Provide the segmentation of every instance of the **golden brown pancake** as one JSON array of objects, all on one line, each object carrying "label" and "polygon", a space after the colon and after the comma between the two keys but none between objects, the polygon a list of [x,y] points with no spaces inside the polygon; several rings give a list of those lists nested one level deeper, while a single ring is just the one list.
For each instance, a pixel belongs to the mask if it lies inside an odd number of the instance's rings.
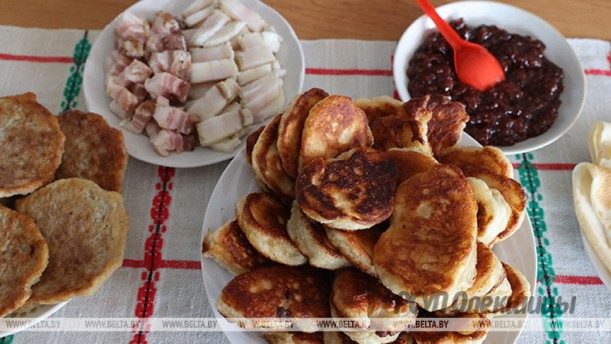
[{"label": "golden brown pancake", "polygon": [[251,133],[247,138],[246,142],[245,155],[247,163],[252,166],[252,152],[257,141],[260,135],[265,128],[265,126],[260,126],[257,130]]},{"label": "golden brown pancake", "polygon": [[462,104],[450,101],[449,98],[439,95],[430,95],[414,98],[403,104],[403,110],[394,115],[378,118],[371,125],[374,137],[375,147],[379,149],[387,150],[391,148],[402,148],[417,147],[436,156],[441,152],[453,146],[459,142],[468,116]]},{"label": "golden brown pancake", "polygon": [[32,285],[38,281],[48,263],[48,246],[33,220],[29,217],[0,205],[0,308],[0,318],[22,307],[30,297]]},{"label": "golden brown pancake", "polygon": [[390,221],[390,228],[383,233],[374,248],[374,265],[383,284],[395,293],[414,298],[422,308],[432,311],[447,307],[443,302],[425,302],[425,299],[434,300],[446,292],[451,304],[457,293],[470,287],[476,274],[477,205],[472,191],[465,177],[456,166],[439,164],[433,167],[426,173],[418,174],[402,183],[397,189],[395,197],[395,209]]},{"label": "golden brown pancake", "polygon": [[449,307],[436,312],[435,314],[442,317],[465,313],[486,313],[493,310],[493,302],[489,305],[484,302],[489,302],[485,298],[497,287],[502,284],[506,277],[505,269],[500,261],[491,249],[485,243],[477,242],[477,261],[476,265],[477,273],[472,286],[468,289]]},{"label": "golden brown pancake", "polygon": [[276,265],[271,265],[255,269],[237,276],[224,287],[216,304],[218,310],[225,318],[326,318],[330,317],[329,302],[330,289],[326,273],[322,270],[318,270],[310,267],[292,267]]},{"label": "golden brown pancake", "polygon": [[224,224],[223,226],[215,231],[209,230],[203,242],[202,253],[204,257],[213,258],[220,265],[236,276],[237,275],[269,263],[270,261],[258,252],[250,243],[238,225],[237,220],[233,219]]},{"label": "golden brown pancake", "polygon": [[286,228],[290,215],[290,209],[286,206],[276,197],[268,193],[252,193],[243,197],[236,205],[236,213],[238,225],[254,248],[264,256],[273,261],[292,266],[305,264],[307,260],[299,251],[295,244],[291,241]]},{"label": "golden brown pancake", "polygon": [[494,316],[498,316],[506,314],[523,314],[528,311],[527,303],[529,298],[531,295],[531,289],[530,284],[524,275],[519,270],[515,269],[506,263],[502,263],[507,275],[507,279],[511,287],[512,292],[507,302],[507,306],[491,314]]},{"label": "golden brown pancake", "polygon": [[297,202],[294,201],[291,208],[291,215],[288,221],[287,228],[288,235],[303,255],[307,257],[309,265],[319,268],[330,270],[334,270],[346,267],[350,265],[349,261],[333,246],[327,237],[326,231],[320,223],[314,222],[307,218],[303,213]]},{"label": "golden brown pancake", "polygon": [[0,97],[0,198],[27,194],[52,181],[56,170],[60,164],[64,147],[65,138],[58,123],[57,117],[36,101],[36,96],[33,92],[19,95]]},{"label": "golden brown pancake", "polygon": [[427,131],[426,122],[428,118],[421,119],[408,117],[404,112],[391,115],[380,117],[373,121],[371,128],[374,139],[374,147],[380,150],[388,150],[394,148],[415,148],[419,149],[427,154],[432,155],[432,152],[426,134]]},{"label": "golden brown pancake", "polygon": [[491,245],[506,239],[518,230],[524,220],[526,203],[526,194],[520,183],[512,179],[492,172],[488,170],[474,167],[470,167],[463,169],[466,176],[476,178],[485,182],[489,188],[498,190],[509,205],[511,209],[511,214],[506,229],[499,234],[490,244]]},{"label": "golden brown pancake", "polygon": [[428,171],[432,167],[438,163],[435,158],[421,149],[419,148],[414,147],[410,148],[392,148],[384,153],[396,161],[398,173],[397,185],[401,184],[403,181],[416,174]]},{"label": "golden brown pancake", "polygon": [[404,104],[404,109],[409,116],[417,118],[430,118],[427,122],[427,137],[433,153],[436,156],[447,149],[456,145],[459,141],[466,123],[470,119],[463,104],[452,101],[447,97],[437,94],[422,97],[414,98]]},{"label": "golden brown pancake", "polygon": [[365,342],[389,343],[397,339],[399,333],[407,328],[407,321],[401,326],[394,325],[385,319],[415,319],[418,313],[417,304],[404,300],[401,296],[395,295],[376,279],[355,269],[348,268],[339,272],[333,280],[331,302],[331,311],[334,318],[342,318],[357,319],[362,322],[367,322],[371,330],[357,331],[346,331],[345,334],[352,339],[360,343]]},{"label": "golden brown pancake", "polygon": [[[455,317],[456,321],[460,321],[461,318],[464,318],[464,330],[458,331],[433,331],[429,332],[423,331],[414,331],[410,333],[416,343],[421,344],[478,344],[484,342],[488,334],[490,327],[490,325],[475,329],[473,325],[473,321],[484,322],[490,324],[490,320],[484,315],[474,315],[470,314],[468,315]],[[429,314],[428,314],[423,317],[429,319],[435,319],[435,317]],[[473,319],[478,317],[478,320]]]},{"label": "golden brown pancake", "polygon": [[367,117],[370,124],[374,122],[377,118],[396,114],[397,113],[401,113],[403,111],[402,106],[403,103],[400,101],[385,95],[372,98],[359,98],[354,101],[355,105],[362,109],[365,113]]},{"label": "golden brown pancake", "polygon": [[294,198],[294,181],[286,172],[282,166],[278,152],[276,147],[278,128],[282,115],[277,115],[265,128],[261,133],[257,140],[252,152],[252,167],[257,178],[273,193],[282,199],[286,204],[290,204]]},{"label": "golden brown pancake", "polygon": [[336,156],[355,147],[370,147],[373,143],[373,137],[364,111],[357,107],[349,97],[333,95],[318,102],[310,111],[305,121],[302,136],[299,163],[299,172],[312,161],[318,158],[328,159]]},{"label": "golden brown pancake", "polygon": [[62,161],[55,174],[56,179],[76,177],[92,180],[105,190],[121,192],[124,173],[128,163],[128,154],[124,144],[122,132],[109,126],[101,115],[93,113],[85,113],[78,110],[72,110],[61,114],[58,118],[61,129],[66,137]]},{"label": "golden brown pancake", "polygon": [[353,266],[366,273],[377,278],[378,275],[373,264],[373,249],[380,236],[388,227],[386,223],[382,223],[372,228],[358,231],[347,231],[327,228],[327,236],[331,242],[344,256]]},{"label": "golden brown pancake", "polygon": [[462,169],[473,167],[487,169],[497,174],[503,175],[508,178],[513,178],[513,167],[511,163],[500,149],[491,146],[479,147],[464,147],[454,147],[445,151],[439,156],[439,161],[443,163],[451,163]]},{"label": "golden brown pancake", "polygon": [[317,88],[313,88],[295,97],[295,98],[287,108],[283,115],[279,125],[277,147],[282,165],[289,176],[296,178],[298,174],[298,167],[300,153],[302,133],[306,119],[312,107],[320,101],[329,96],[329,94],[323,90]]},{"label": "golden brown pancake", "polygon": [[121,194],[104,190],[92,181],[76,178],[69,178],[56,181],[17,201],[16,210],[33,218],[49,247],[49,263],[39,282],[33,286],[30,302],[49,304],[65,301],[76,296],[92,295],[110,275],[122,264],[129,225],[127,214]]},{"label": "golden brown pancake", "polygon": [[326,225],[337,229],[356,230],[369,228],[387,219],[393,211],[393,198],[397,172],[394,160],[371,148],[360,147],[347,152],[334,159],[325,160],[321,158],[312,161],[303,171],[297,179],[295,187],[296,199],[305,214],[310,218]]},{"label": "golden brown pancake", "polygon": [[300,332],[285,332],[273,331],[273,332],[264,333],[264,337],[267,342],[271,344],[325,344],[323,332],[308,333]]},{"label": "golden brown pancake", "polygon": [[511,213],[511,208],[503,196],[498,190],[489,188],[485,182],[473,177],[467,177],[474,193],[478,206],[478,212],[477,216],[478,224],[478,240],[487,245],[495,241],[498,235],[506,229]]}]

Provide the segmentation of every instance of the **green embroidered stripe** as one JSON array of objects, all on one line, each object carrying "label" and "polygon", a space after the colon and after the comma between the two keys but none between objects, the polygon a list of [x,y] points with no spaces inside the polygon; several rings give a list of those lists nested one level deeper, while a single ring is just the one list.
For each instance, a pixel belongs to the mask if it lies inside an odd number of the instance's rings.
[{"label": "green embroidered stripe", "polygon": [[0,339],[0,344],[11,344],[13,342],[14,336],[9,336],[1,338]]},{"label": "green embroidered stripe", "polygon": [[518,168],[520,181],[527,191],[527,197],[528,201],[527,208],[528,214],[531,220],[536,242],[536,249],[538,257],[538,262],[537,279],[542,284],[537,288],[539,294],[543,300],[541,310],[545,325],[547,337],[550,339],[546,343],[562,344],[566,343],[560,339],[562,331],[562,307],[555,301],[559,294],[557,289],[553,284],[556,277],[553,267],[553,261],[551,253],[547,250],[549,242],[545,235],[547,228],[545,221],[544,211],[539,203],[544,197],[537,191],[541,185],[537,169],[531,162],[533,155],[528,154],[516,155],[516,159],[520,159],[521,162]]},{"label": "green embroidered stripe", "polygon": [[64,99],[60,104],[62,113],[69,110],[74,109],[77,105],[77,100],[82,84],[82,76],[86,60],[91,49],[91,45],[87,38],[89,31],[85,31],[83,38],[76,44],[73,55],[74,65],[71,66],[70,71],[70,75],[67,80],[63,93]]}]

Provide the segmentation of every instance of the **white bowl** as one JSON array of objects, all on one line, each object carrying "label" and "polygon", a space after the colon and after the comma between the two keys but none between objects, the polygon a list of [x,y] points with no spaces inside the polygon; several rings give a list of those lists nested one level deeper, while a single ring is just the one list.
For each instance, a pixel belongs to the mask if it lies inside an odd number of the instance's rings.
[{"label": "white bowl", "polygon": [[[560,97],[561,103],[558,116],[549,130],[539,136],[528,139],[510,146],[498,146],[506,154],[517,154],[538,149],[550,144],[566,133],[577,120],[582,110],[585,98],[585,77],[579,61],[563,35],[548,23],[542,19],[529,12],[513,6],[499,3],[483,1],[461,1],[437,7],[438,14],[447,21],[463,18],[467,26],[494,25],[511,33],[532,37],[541,40],[546,46],[544,56],[563,70],[564,74],[564,90]],[[406,101],[411,98],[407,89],[408,79],[406,71],[412,56],[427,36],[436,30],[434,23],[427,16],[423,15],[413,22],[404,33],[399,41],[394,55],[393,74],[395,85],[402,101]]]},{"label": "white bowl", "polygon": [[[110,111],[109,105],[111,100],[105,93],[104,82],[106,75],[104,62],[114,48],[114,29],[123,14],[120,14],[104,28],[94,43],[86,63],[83,79],[84,94],[87,107],[89,111],[102,115],[110,125],[122,130],[127,150],[129,155],[139,160],[153,164],[180,168],[205,166],[233,158],[239,149],[229,153],[220,152],[205,148],[197,147],[192,151],[178,154],[173,153],[166,157],[161,156],[154,151],[147,137],[143,135],[138,135],[123,129],[120,125],[120,119]],[[260,14],[263,19],[272,25],[283,38],[283,43],[277,56],[282,66],[287,72],[283,80],[283,87],[285,98],[285,105],[300,92],[303,86],[305,71],[304,55],[298,39],[289,23],[276,11],[258,0],[240,0],[243,4]],[[137,2],[126,10],[140,17],[147,18],[153,18],[156,12],[163,10],[177,15],[194,0],[143,0]],[[241,146],[245,145],[244,138]]]}]

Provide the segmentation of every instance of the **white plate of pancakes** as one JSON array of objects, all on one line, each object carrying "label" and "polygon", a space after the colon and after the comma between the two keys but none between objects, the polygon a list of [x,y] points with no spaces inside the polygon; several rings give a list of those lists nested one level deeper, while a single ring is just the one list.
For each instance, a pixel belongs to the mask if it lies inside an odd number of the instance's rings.
[{"label": "white plate of pancakes", "polygon": [[[262,191],[255,180],[255,176],[250,166],[245,159],[245,151],[243,148],[231,162],[221,176],[211,196],[205,214],[201,239],[202,243],[207,232],[219,228],[228,221],[235,218],[235,205],[245,194]],[[500,260],[509,264],[524,274],[531,286],[531,294],[535,291],[536,281],[537,261],[535,249],[535,242],[530,221],[527,216],[518,231],[508,239],[494,246],[494,251]],[[223,329],[228,329],[225,334],[231,343],[266,343],[260,333],[239,331],[236,326],[228,323],[215,307],[223,287],[235,277],[217,264],[214,260],[202,257],[201,262],[203,278],[206,294],[214,315],[218,318]],[[520,333],[519,331],[507,332],[497,332],[491,331],[484,343],[515,343]],[[464,132],[459,145],[468,146],[481,146]],[[527,317],[526,313],[515,317]]]},{"label": "white plate of pancakes", "polygon": [[[114,30],[123,13],[122,13],[105,27],[96,40],[90,52],[85,68],[83,79],[84,96],[88,110],[102,115],[111,126],[122,130],[129,155],[139,160],[153,164],[179,168],[204,166],[230,159],[240,150],[229,153],[217,151],[197,146],[192,152],[172,153],[166,157],[160,155],[153,150],[148,138],[144,135],[137,135],[120,127],[121,119],[113,114],[109,106],[111,98],[106,95],[105,88],[106,73],[105,66],[105,61],[114,49],[115,34]],[[304,55],[298,39],[290,24],[274,9],[257,0],[240,0],[244,5],[258,13],[264,20],[273,26],[283,39],[281,47],[277,57],[286,74],[283,78],[283,89],[286,101],[291,99],[300,92],[304,82],[305,70]],[[177,16],[195,0],[144,0],[137,2],[125,11],[133,14],[141,18],[154,18],[156,12],[163,10]]]}]

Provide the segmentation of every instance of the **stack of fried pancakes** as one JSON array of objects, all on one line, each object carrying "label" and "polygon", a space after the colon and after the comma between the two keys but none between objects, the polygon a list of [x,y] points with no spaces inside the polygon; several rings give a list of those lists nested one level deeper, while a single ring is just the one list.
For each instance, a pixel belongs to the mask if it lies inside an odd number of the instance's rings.
[{"label": "stack of fried pancakes", "polygon": [[[392,342],[441,343],[484,342],[487,330],[439,332],[432,336],[423,331],[413,337],[406,333],[407,326],[386,326],[375,319],[415,319],[419,313],[434,317],[490,317],[507,313],[519,308],[529,294],[530,286],[521,273],[499,259],[492,250],[493,245],[508,238],[519,228],[524,217],[525,194],[520,185],[512,179],[513,167],[499,149],[491,147],[463,147],[458,144],[468,117],[463,105],[435,95],[413,99],[405,104],[387,97],[354,100],[315,88],[297,96],[283,113],[247,139],[246,158],[262,191],[244,196],[236,206],[236,219],[207,235],[203,244],[203,254],[237,275],[222,292],[217,304],[220,313],[227,317],[296,318],[329,317],[364,321],[368,326],[359,330],[308,336],[298,332],[272,332],[264,336],[271,343],[326,342],[387,343]],[[480,302],[488,297],[498,302]],[[321,283],[316,289],[308,281]],[[256,307],[258,314],[249,314]]]},{"label": "stack of fried pancakes", "polygon": [[100,115],[73,110],[56,117],[37,101],[35,93],[27,93],[23,95],[0,97],[0,202],[0,241],[0,318],[20,310],[25,313],[38,305],[60,303],[73,297],[93,294],[122,263],[128,227],[128,218],[120,192],[128,157],[121,132],[110,127]]}]

